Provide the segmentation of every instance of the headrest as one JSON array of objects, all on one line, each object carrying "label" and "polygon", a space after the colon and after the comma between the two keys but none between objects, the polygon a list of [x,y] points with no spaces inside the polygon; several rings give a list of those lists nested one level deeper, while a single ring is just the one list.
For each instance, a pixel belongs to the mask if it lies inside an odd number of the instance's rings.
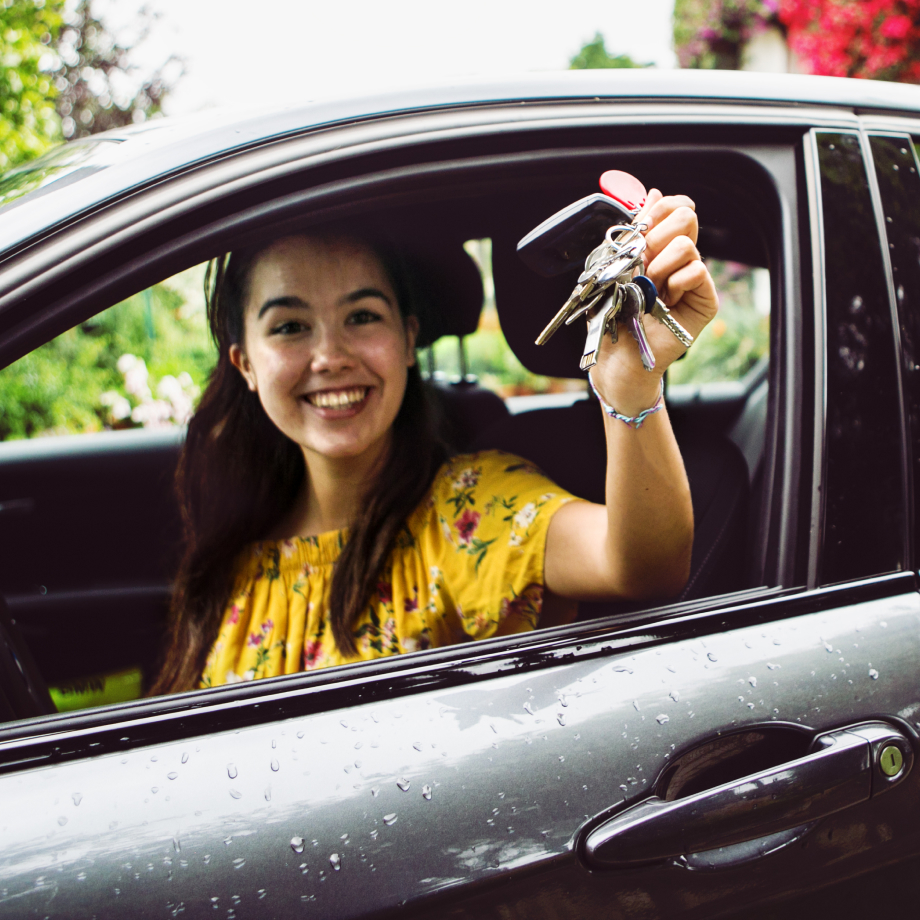
[{"label": "headrest", "polygon": [[537,346],[534,340],[567,299],[577,279],[577,271],[550,278],[541,277],[525,265],[516,251],[517,234],[492,238],[492,267],[496,301],[502,330],[511,349],[527,370],[535,374],[554,377],[584,378],[578,365],[583,351],[586,332],[585,321],[578,320],[568,327],[564,326],[543,346]]},{"label": "headrest", "polygon": [[465,336],[474,333],[478,326],[484,298],[482,279],[477,265],[463,248],[461,241],[450,242],[435,247],[413,246],[405,251],[406,266],[410,276],[411,296],[421,324],[418,347],[426,347],[445,335]]}]

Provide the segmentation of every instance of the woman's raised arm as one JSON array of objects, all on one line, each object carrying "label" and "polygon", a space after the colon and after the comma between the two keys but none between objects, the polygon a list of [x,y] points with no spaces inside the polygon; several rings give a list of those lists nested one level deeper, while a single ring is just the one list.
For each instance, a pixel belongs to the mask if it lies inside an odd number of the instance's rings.
[{"label": "woman's raised arm", "polygon": [[[685,469],[665,408],[646,416],[638,428],[604,412],[607,448],[606,506],[573,501],[555,513],[546,536],[545,587],[554,594],[581,600],[615,597],[635,599],[672,596],[680,592],[689,575],[693,533],[693,514]],[[718,311],[718,299],[712,279],[696,248],[698,225],[694,202],[685,196],[663,197],[658,190],[650,191],[642,219],[647,225],[646,272],[679,323],[695,338]],[[673,334],[659,322],[647,316],[644,327],[657,361],[652,372],[643,369],[636,341],[623,330],[616,345],[605,334],[596,365],[590,370],[591,382],[607,408],[630,419],[657,405],[666,368],[686,350]]]}]

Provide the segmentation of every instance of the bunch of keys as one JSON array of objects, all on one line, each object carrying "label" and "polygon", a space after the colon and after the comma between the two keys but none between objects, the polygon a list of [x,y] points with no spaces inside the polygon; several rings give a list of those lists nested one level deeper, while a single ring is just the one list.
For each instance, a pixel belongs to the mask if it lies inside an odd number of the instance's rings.
[{"label": "bunch of keys", "polygon": [[643,365],[648,370],[655,368],[655,358],[647,340],[643,324],[644,314],[649,313],[665,325],[686,348],[692,344],[693,338],[670,313],[658,296],[653,282],[642,273],[646,225],[638,220],[647,192],[639,181],[627,173],[611,170],[602,175],[600,182],[603,193],[589,196],[569,206],[542,223],[518,243],[518,253],[529,266],[545,276],[555,275],[578,266],[581,255],[603,231],[603,242],[591,249],[584,261],[584,268],[571,295],[536,340],[537,345],[545,344],[563,324],[569,325],[581,316],[588,316],[588,332],[580,366],[585,372],[595,364],[604,333],[608,330],[614,343],[618,339],[617,323],[625,323],[638,344]]}]

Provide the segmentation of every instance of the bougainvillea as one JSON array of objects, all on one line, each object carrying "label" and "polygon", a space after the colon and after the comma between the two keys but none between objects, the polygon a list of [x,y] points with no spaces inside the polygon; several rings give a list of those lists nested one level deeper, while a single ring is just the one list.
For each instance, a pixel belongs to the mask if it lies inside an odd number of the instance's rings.
[{"label": "bougainvillea", "polygon": [[784,32],[799,68],[817,74],[920,83],[920,0],[676,0],[674,33],[677,56],[682,67],[736,69],[740,67],[744,48],[758,30],[776,26]]},{"label": "bougainvillea", "polygon": [[920,0],[782,0],[779,11],[779,19],[786,27],[790,47],[807,69],[817,74],[920,83]]}]

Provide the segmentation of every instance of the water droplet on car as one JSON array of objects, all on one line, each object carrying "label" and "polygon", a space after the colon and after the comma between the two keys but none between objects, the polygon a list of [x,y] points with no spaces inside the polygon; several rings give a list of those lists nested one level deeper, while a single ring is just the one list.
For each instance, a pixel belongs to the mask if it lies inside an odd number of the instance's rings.
[{"label": "water droplet on car", "polygon": [[238,771],[236,765],[231,763],[227,767],[227,772],[230,779],[235,779],[238,775]]},{"label": "water droplet on car", "polygon": [[391,813],[383,816],[383,821],[387,826],[391,826],[396,823],[397,819],[396,813]]},{"label": "water droplet on car", "polygon": [[223,841],[225,845],[229,846],[232,843],[233,839],[232,835],[228,835]]},{"label": "water droplet on car", "polygon": [[181,846],[180,841],[178,835],[173,837],[173,843],[174,851],[177,853],[181,852]]},{"label": "water droplet on car", "polygon": [[82,800],[83,796],[80,792],[76,792],[72,794],[72,799],[75,806],[79,806]]},{"label": "water droplet on car", "polygon": [[877,680],[879,676],[879,672],[874,668],[870,668],[868,673],[872,680]]},{"label": "water droplet on car", "polygon": [[707,657],[710,661],[715,662],[719,659],[717,657],[714,653],[710,652],[711,653],[707,653]]},{"label": "water droplet on car", "polygon": [[748,682],[752,688],[756,688],[757,684],[757,682],[756,677],[752,676],[751,676],[748,681]]},{"label": "water droplet on car", "polygon": [[633,700],[633,705],[635,710],[637,711],[641,710],[639,705],[638,700]]},{"label": "water droplet on car", "polygon": [[171,772],[167,774],[167,778],[170,780],[174,780],[178,778],[178,773],[176,772]]},{"label": "water droplet on car", "polygon": [[63,816],[59,816],[61,817],[58,817],[57,822],[60,826],[65,826],[68,820],[67,817]]},{"label": "water droplet on car", "polygon": [[242,793],[235,789],[229,790],[231,798],[238,799],[242,798]]},{"label": "water droplet on car", "polygon": [[670,699],[676,702],[680,700],[680,693],[676,690],[672,690],[669,694]]},{"label": "water droplet on car", "polygon": [[339,871],[341,867],[341,861],[340,856],[336,853],[332,853],[329,858],[330,865],[332,866],[335,871]]},{"label": "water droplet on car", "polygon": [[396,783],[399,789],[404,792],[408,792],[410,788],[410,781],[404,778],[401,778],[396,781]]},{"label": "water droplet on car", "polygon": [[531,705],[529,701],[528,701],[523,704],[523,706],[524,710],[529,714],[534,715],[533,710]]},{"label": "water droplet on car", "polygon": [[277,759],[273,759],[270,765],[272,772],[278,772],[280,768],[280,765]]},{"label": "water droplet on car", "polygon": [[372,787],[371,789],[371,793],[373,797],[377,797],[379,793],[379,787]]},{"label": "water droplet on car", "polygon": [[296,733],[296,737],[299,739],[303,739],[304,735],[304,731],[301,730]]},{"label": "water droplet on car", "polygon": [[245,864],[245,859],[241,857],[236,857],[238,858],[234,858],[233,863],[232,863],[235,869],[241,869]]},{"label": "water droplet on car", "polygon": [[259,889],[257,893],[259,899],[263,899],[265,898],[267,893],[266,889]]},{"label": "water droplet on car", "polygon": [[430,785],[426,784],[422,788],[422,796],[427,800],[431,800],[432,796],[432,789]]},{"label": "water droplet on car", "polygon": [[290,846],[295,853],[299,854],[303,853],[305,845],[304,838],[297,836],[293,836],[290,842]]},{"label": "water droplet on car", "polygon": [[85,871],[81,871],[77,874],[76,879],[79,881],[83,881],[85,880],[87,876]]},{"label": "water droplet on car", "polygon": [[566,722],[566,717],[564,713],[558,713],[557,716],[557,720],[560,726],[565,726]]},{"label": "water droplet on car", "polygon": [[184,764],[188,762],[189,756],[187,752],[183,752],[181,756],[181,763]]},{"label": "water droplet on car", "polygon": [[151,792],[155,795],[158,791],[158,787],[155,786],[151,788]]},{"label": "water droplet on car", "polygon": [[656,721],[660,724],[667,724],[669,721],[669,716],[666,714],[661,714],[656,717]]},{"label": "water droplet on car", "polygon": [[628,786],[625,784],[620,784],[619,787],[621,791],[626,792],[628,791]]},{"label": "water droplet on car", "polygon": [[423,744],[420,742],[415,742],[412,746],[416,751],[421,752],[423,749]]}]

